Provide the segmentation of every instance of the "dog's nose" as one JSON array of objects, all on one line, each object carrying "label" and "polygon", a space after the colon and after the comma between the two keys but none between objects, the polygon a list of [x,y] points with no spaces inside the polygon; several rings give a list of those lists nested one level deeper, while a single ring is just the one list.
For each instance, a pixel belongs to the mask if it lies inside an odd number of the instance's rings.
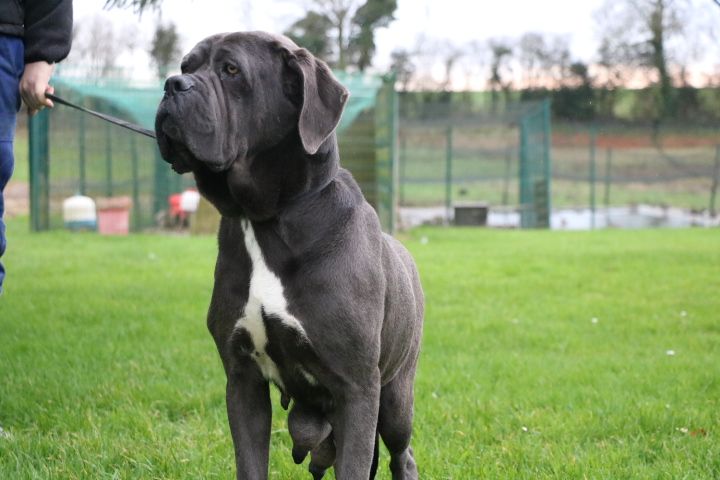
[{"label": "dog's nose", "polygon": [[187,75],[177,75],[170,77],[166,80],[164,88],[165,92],[171,94],[179,92],[183,92],[189,90],[193,88],[194,84],[193,80]]}]

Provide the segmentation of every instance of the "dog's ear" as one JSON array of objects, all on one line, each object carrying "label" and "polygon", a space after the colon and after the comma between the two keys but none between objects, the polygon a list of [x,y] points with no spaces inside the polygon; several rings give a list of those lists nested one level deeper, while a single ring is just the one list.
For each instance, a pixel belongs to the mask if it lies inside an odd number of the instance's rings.
[{"label": "dog's ear", "polygon": [[347,89],[337,80],[324,62],[315,58],[311,53],[301,47],[291,52],[285,48],[283,53],[286,61],[290,68],[296,72],[300,80],[302,103],[298,125],[300,137],[305,151],[310,154],[315,154],[323,142],[330,136],[337,126],[349,95]]}]

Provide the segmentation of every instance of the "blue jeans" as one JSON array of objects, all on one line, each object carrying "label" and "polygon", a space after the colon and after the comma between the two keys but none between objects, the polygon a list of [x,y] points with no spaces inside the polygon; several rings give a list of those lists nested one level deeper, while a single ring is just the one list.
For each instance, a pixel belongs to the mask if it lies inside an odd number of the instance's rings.
[{"label": "blue jeans", "polygon": [[[12,174],[14,166],[13,141],[15,131],[16,115],[20,107],[19,83],[24,67],[24,48],[22,38],[0,35],[0,258],[4,254],[6,247],[5,225],[2,219],[4,212],[4,190]],[[0,294],[5,274],[5,270],[0,260]]]}]

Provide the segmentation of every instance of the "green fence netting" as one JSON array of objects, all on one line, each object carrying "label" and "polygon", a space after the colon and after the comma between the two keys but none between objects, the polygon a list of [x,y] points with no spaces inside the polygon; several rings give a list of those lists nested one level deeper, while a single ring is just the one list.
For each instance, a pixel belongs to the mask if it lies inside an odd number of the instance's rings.
[{"label": "green fence netting", "polygon": [[550,101],[492,104],[480,92],[447,93],[443,97],[435,91],[435,98],[424,92],[406,92],[400,94],[399,173],[399,202],[405,212],[439,211],[435,220],[448,223],[453,220],[455,208],[460,206],[481,205],[511,217],[519,217],[518,221],[508,220],[507,226],[519,225],[525,228],[548,228],[551,203],[550,174]]},{"label": "green fence netting", "polygon": [[711,217],[717,214],[717,191],[720,178],[720,126],[711,124],[699,125],[676,124],[652,125],[600,122],[594,123],[556,123],[553,129],[553,204],[560,208],[586,208],[591,211],[593,224],[596,214],[612,217],[614,210],[620,207],[654,206],[664,208],[676,208],[698,213],[707,212]]},{"label": "green fence netting", "polygon": [[[192,177],[175,175],[161,159],[154,141],[117,127],[67,107],[59,106],[51,110],[44,110],[29,121],[29,146],[31,225],[35,231],[63,226],[61,207],[64,199],[77,193],[95,198],[125,196],[132,200],[131,227],[134,231],[157,226],[168,207],[168,196],[194,184]],[[394,227],[394,190],[392,183],[395,161],[396,103],[392,78],[339,72],[338,77],[351,94],[338,131],[341,154],[341,164],[352,171],[369,201],[378,210],[383,227],[390,232]],[[134,88],[120,82],[111,80],[89,82],[71,78],[53,78],[58,95],[74,103],[136,123],[148,128],[153,128],[156,109],[162,95],[162,87]]]}]

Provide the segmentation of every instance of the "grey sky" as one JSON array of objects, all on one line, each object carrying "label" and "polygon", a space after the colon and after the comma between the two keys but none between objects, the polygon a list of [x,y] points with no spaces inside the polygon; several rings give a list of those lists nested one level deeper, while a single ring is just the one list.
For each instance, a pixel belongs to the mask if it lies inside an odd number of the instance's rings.
[{"label": "grey sky", "polygon": [[[438,40],[448,40],[460,45],[473,41],[481,42],[491,37],[518,37],[528,31],[566,35],[569,39],[573,57],[588,62],[593,60],[597,44],[597,36],[594,29],[593,14],[604,0],[502,0],[398,0],[396,19],[390,26],[379,31],[376,38],[378,47],[374,65],[380,68],[387,67],[391,50],[400,47],[413,48],[419,35]],[[303,14],[303,0],[163,0],[162,19],[175,21],[182,36],[184,52],[207,35],[224,31],[256,29],[280,32]],[[137,42],[139,46],[133,57],[122,57],[121,63],[133,62],[148,64],[144,53],[151,38],[157,15],[154,11],[147,11],[140,20],[129,10],[103,11],[104,0],[74,0],[76,21],[80,24],[98,13],[112,19],[115,25],[136,25],[138,29]],[[719,64],[717,42],[712,50],[715,54],[704,59],[705,65]],[[720,24],[720,8],[708,8],[709,14],[718,17],[710,20]],[[711,0],[693,0],[697,2],[712,4]]]}]

